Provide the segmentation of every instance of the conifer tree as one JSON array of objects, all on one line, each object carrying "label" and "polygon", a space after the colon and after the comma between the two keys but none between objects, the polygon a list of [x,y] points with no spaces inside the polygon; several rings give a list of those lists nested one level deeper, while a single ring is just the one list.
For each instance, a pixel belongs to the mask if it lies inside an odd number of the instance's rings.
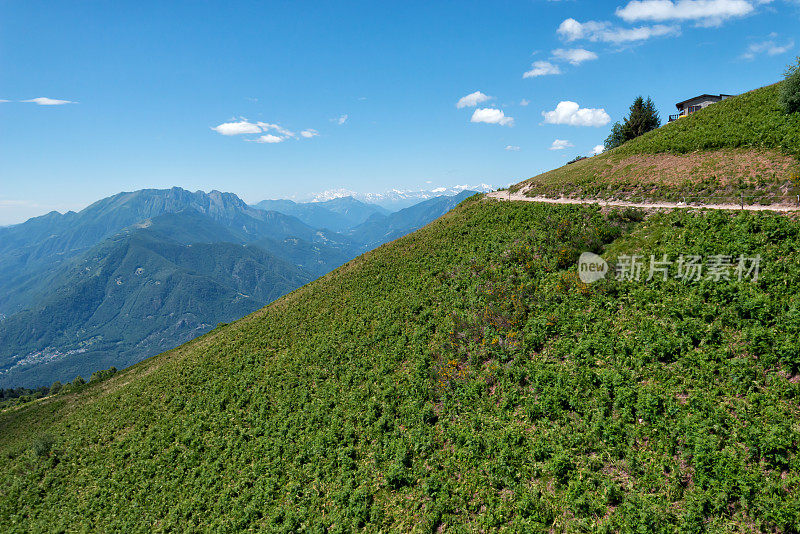
[{"label": "conifer tree", "polygon": [[623,123],[616,122],[612,127],[612,131],[604,143],[606,150],[612,149],[632,139],[657,128],[662,124],[659,115],[653,102],[649,97],[645,100],[642,96],[638,96],[629,109],[629,114],[625,119]]}]

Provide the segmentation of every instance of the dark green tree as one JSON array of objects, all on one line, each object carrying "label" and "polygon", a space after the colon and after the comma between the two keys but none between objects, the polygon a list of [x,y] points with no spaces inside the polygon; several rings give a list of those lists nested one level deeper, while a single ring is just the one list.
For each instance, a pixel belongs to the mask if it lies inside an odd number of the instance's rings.
[{"label": "dark green tree", "polygon": [[90,381],[93,382],[98,382],[110,377],[114,375],[117,371],[116,367],[111,367],[110,369],[104,370],[95,371],[91,376]]},{"label": "dark green tree", "polygon": [[779,98],[781,106],[787,114],[800,112],[800,57],[798,57],[794,65],[789,66],[785,73],[785,79],[781,87]]},{"label": "dark green tree", "polygon": [[649,97],[645,100],[642,96],[638,96],[629,109],[629,114],[622,123],[617,122],[612,127],[612,131],[603,144],[607,150],[614,148],[649,131],[656,129],[662,124],[654,103]]},{"label": "dark green tree", "polygon": [[627,140],[624,127],[620,122],[616,122],[612,127],[611,132],[604,142],[605,150],[609,150],[619,146]]}]

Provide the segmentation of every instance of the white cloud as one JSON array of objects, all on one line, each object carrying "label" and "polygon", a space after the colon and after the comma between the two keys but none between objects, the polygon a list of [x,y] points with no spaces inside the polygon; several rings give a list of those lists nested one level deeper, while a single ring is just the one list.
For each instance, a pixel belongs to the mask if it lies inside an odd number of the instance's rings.
[{"label": "white cloud", "polygon": [[632,0],[624,7],[618,7],[616,11],[617,16],[628,22],[643,21],[666,21],[670,20],[683,21],[694,21],[703,26],[715,26],[730,18],[745,16],[751,13],[754,9],[752,4],[745,0],[678,0],[674,2],[670,0]]},{"label": "white cloud", "polygon": [[554,75],[561,74],[560,68],[556,65],[548,61],[537,61],[532,64],[532,69],[523,73],[523,78],[528,78],[549,75]]},{"label": "white cloud", "polygon": [[504,111],[494,108],[480,108],[475,110],[470,120],[471,122],[478,123],[498,124],[504,126],[513,126],[514,122],[514,118],[505,116]]},{"label": "white cloud", "polygon": [[560,38],[567,42],[579,40],[587,40],[593,42],[606,42],[616,44],[647,40],[654,37],[680,34],[680,28],[676,25],[663,25],[643,26],[632,28],[623,28],[611,25],[609,22],[589,21],[582,23],[572,18],[568,18],[561,23],[556,31]]},{"label": "white cloud", "polygon": [[556,49],[552,51],[553,58],[554,57],[561,60],[566,61],[575,66],[580,65],[582,62],[599,59],[596,53],[580,48],[576,48],[574,49]]},{"label": "white cloud", "polygon": [[457,108],[474,107],[481,103],[491,100],[493,98],[485,94],[480,91],[476,91],[459,99],[456,105]]},{"label": "white cloud", "polygon": [[272,134],[266,134],[261,136],[254,140],[257,143],[264,143],[273,144],[282,142],[286,139],[284,137],[280,137]]},{"label": "white cloud", "polygon": [[598,127],[603,126],[609,123],[611,119],[604,109],[580,108],[578,103],[570,101],[561,101],[553,111],[543,111],[544,122],[550,124],[562,124],[574,126],[591,126]]},{"label": "white cloud", "polygon": [[348,114],[344,114],[337,118],[331,119],[330,118],[331,122],[333,122],[339,125],[343,125],[348,119]]},{"label": "white cloud", "polygon": [[551,145],[548,149],[552,151],[558,150],[562,150],[567,148],[575,146],[567,140],[555,139]]},{"label": "white cloud", "polygon": [[[260,121],[253,123],[244,118],[240,118],[240,120],[223,123],[210,129],[227,136],[257,134],[264,133],[265,135],[252,139],[246,139],[246,141],[261,143],[279,143],[288,139],[299,139],[298,135],[294,132],[274,123],[268,123]],[[317,131],[313,129],[305,129],[299,134],[304,138],[310,138],[318,135]],[[272,131],[276,133],[268,133]]]},{"label": "white cloud", "polygon": [[563,21],[556,30],[556,33],[563,39],[568,42],[586,38],[588,34],[599,31],[604,27],[608,25],[608,23],[601,23],[593,21],[589,21],[585,23],[581,23],[573,18],[568,18]]},{"label": "white cloud", "polygon": [[10,100],[0,99],[0,103],[5,103],[10,102]]},{"label": "white cloud", "polygon": [[523,106],[528,106],[530,102],[527,99],[523,98],[519,103],[519,105],[525,107]]},{"label": "white cloud", "polygon": [[296,139],[297,137],[295,133],[280,126],[281,125],[276,124],[261,122],[257,122],[258,127],[260,127],[261,131],[265,132],[273,130],[286,137],[291,137]]},{"label": "white cloud", "polygon": [[520,147],[519,146],[511,145],[507,145],[504,149],[504,150],[509,151],[519,151],[520,149]]},{"label": "white cloud", "polygon": [[660,24],[651,26],[642,26],[634,28],[612,28],[601,32],[600,36],[604,41],[616,44],[647,40],[653,37],[668,36],[675,36],[680,34],[680,27],[676,25],[663,25]]},{"label": "white cloud", "polygon": [[606,150],[605,149],[604,145],[597,145],[593,148],[592,153],[592,155],[598,155],[604,152]]},{"label": "white cloud", "polygon": [[253,134],[262,132],[261,128],[256,124],[250,123],[245,118],[237,122],[231,122],[223,123],[211,129],[223,135],[229,136],[232,135]]},{"label": "white cloud", "polygon": [[27,100],[23,100],[20,102],[33,103],[40,105],[44,105],[48,106],[57,105],[71,104],[76,102],[65,100],[61,100],[44,97],[39,97]]},{"label": "white cloud", "polygon": [[770,39],[755,43],[750,44],[746,50],[740,57],[744,59],[754,59],[756,55],[764,54],[771,55],[769,56],[783,54],[794,48],[795,40],[790,39],[783,44],[779,44],[776,39],[778,34],[773,33],[769,35]]}]

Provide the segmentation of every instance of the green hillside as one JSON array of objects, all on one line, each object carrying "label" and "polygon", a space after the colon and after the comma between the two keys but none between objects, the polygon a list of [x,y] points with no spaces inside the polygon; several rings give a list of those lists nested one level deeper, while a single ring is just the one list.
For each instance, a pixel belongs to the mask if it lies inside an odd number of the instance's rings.
[{"label": "green hillside", "polygon": [[780,107],[778,97],[780,87],[779,83],[724,100],[645,134],[603,154],[575,162],[526,180],[512,189],[524,189],[530,197],[539,195],[613,199],[653,199],[680,200],[686,197],[688,202],[738,202],[743,195],[747,203],[796,203],[800,189],[800,114],[786,115]]},{"label": "green hillside", "polygon": [[[776,214],[676,211],[671,213],[603,212],[595,207],[490,202],[475,196],[424,229],[374,250],[239,321],[70,394],[47,398],[0,414],[0,525],[3,532],[82,531],[468,532],[472,531],[727,532],[800,530],[800,462],[796,452],[799,439],[800,222]],[[613,262],[622,253],[762,256],[758,280],[682,281],[673,278],[634,282],[609,279],[586,286],[576,278],[575,259],[584,250],[594,250]]]}]

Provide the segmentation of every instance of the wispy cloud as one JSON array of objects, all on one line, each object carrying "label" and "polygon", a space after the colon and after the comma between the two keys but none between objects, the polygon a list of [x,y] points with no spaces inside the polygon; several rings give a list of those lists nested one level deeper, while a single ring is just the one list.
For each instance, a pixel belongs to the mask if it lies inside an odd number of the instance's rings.
[{"label": "wispy cloud", "polygon": [[558,65],[556,65],[548,61],[535,61],[532,65],[532,69],[523,73],[523,78],[529,78],[550,75],[557,75],[562,73]]},{"label": "wispy cloud", "polygon": [[633,0],[623,7],[618,7],[615,14],[627,22],[650,21],[656,22],[671,21],[693,21],[702,26],[716,26],[729,19],[744,16],[753,12],[754,8],[751,2],[744,0],[679,0],[675,1],[665,0]]},{"label": "wispy cloud", "polygon": [[504,150],[509,151],[519,151],[520,149],[520,147],[515,145],[509,145],[505,146]]},{"label": "wispy cloud", "polygon": [[343,114],[337,118],[330,119],[330,121],[335,123],[339,125],[343,125],[348,120],[348,116],[347,114]]},{"label": "wispy cloud", "polygon": [[273,130],[285,137],[297,138],[297,135],[293,132],[280,126],[281,125],[275,124],[262,122],[258,122],[257,125],[265,132]]},{"label": "wispy cloud", "polygon": [[[245,118],[242,117],[229,121],[210,128],[222,135],[228,136],[264,134],[256,138],[244,139],[251,142],[274,144],[290,139],[299,139],[299,136],[294,132],[275,123],[269,123],[260,121],[256,122],[251,122]],[[318,135],[317,131],[313,129],[305,129],[300,132],[301,138],[310,138]]]},{"label": "wispy cloud", "polygon": [[71,104],[78,103],[72,101],[66,100],[54,99],[46,97],[38,97],[33,99],[23,100],[20,102],[30,103],[34,103],[38,105],[49,106],[63,105],[67,104]]},{"label": "wispy cloud", "polygon": [[523,106],[528,106],[530,102],[527,99],[523,98],[519,103],[519,105],[525,107]]},{"label": "wispy cloud", "polygon": [[570,101],[562,101],[556,106],[555,110],[541,112],[544,118],[544,122],[548,124],[559,124],[575,126],[588,126],[599,127],[608,124],[611,120],[609,115],[601,108],[597,109],[593,108],[580,108],[578,103]]},{"label": "wispy cloud", "polygon": [[459,99],[456,104],[456,108],[474,107],[484,102],[491,100],[493,97],[489,96],[485,94],[480,91],[476,91]]},{"label": "wispy cloud", "polygon": [[523,78],[529,78],[550,75],[557,75],[562,73],[560,66],[553,62],[567,62],[574,66],[577,66],[584,62],[598,59],[598,55],[594,52],[581,48],[572,48],[568,49],[562,48],[552,50],[549,60],[542,60],[534,62],[531,69],[523,74]]},{"label": "wispy cloud", "polygon": [[740,57],[743,59],[753,59],[758,55],[765,54],[770,56],[783,54],[794,48],[795,43],[793,39],[789,39],[780,44],[778,41],[778,35],[775,33],[771,33],[768,37],[768,39],[763,41],[752,43],[748,46],[746,50]]},{"label": "wispy cloud", "polygon": [[577,66],[584,62],[598,59],[598,55],[596,53],[580,48],[575,48],[573,49],[556,49],[552,51],[553,57],[561,60],[566,61],[575,66]]},{"label": "wispy cloud", "polygon": [[557,35],[566,42],[571,42],[579,40],[586,40],[592,42],[603,42],[615,44],[621,44],[647,40],[653,37],[675,35],[680,34],[680,27],[676,25],[667,25],[659,24],[651,26],[643,26],[631,28],[623,28],[604,21],[587,21],[582,23],[573,18],[568,18],[563,21],[556,30]]},{"label": "wispy cloud", "polygon": [[475,110],[469,122],[479,123],[497,124],[503,126],[514,126],[514,119],[505,115],[503,111],[495,108],[480,108]]},{"label": "wispy cloud", "polygon": [[567,140],[555,139],[551,145],[551,146],[547,149],[553,151],[557,150],[561,150],[575,146]]},{"label": "wispy cloud", "polygon": [[265,134],[251,141],[253,141],[257,143],[261,143],[274,144],[283,142],[286,138],[278,136],[271,134]]}]

